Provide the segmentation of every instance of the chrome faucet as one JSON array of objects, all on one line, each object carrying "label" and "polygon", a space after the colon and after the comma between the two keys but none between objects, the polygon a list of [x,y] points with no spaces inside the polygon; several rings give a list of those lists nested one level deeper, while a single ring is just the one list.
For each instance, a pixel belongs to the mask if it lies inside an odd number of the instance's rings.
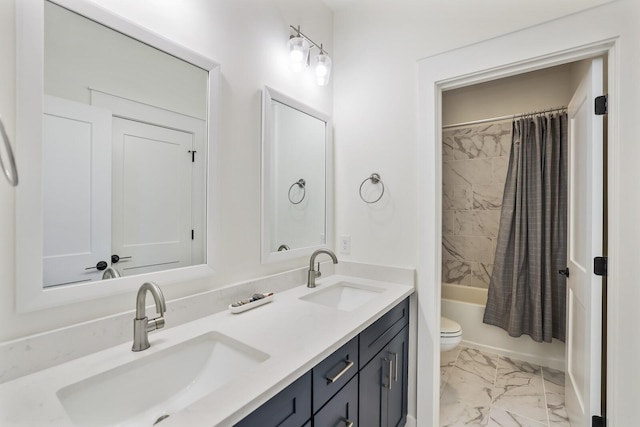
[{"label": "chrome faucet", "polygon": [[[158,285],[153,282],[146,282],[139,288],[136,299],[136,317],[134,320],[134,337],[132,349],[135,352],[144,350],[150,347],[148,339],[148,332],[157,329],[163,328],[165,324],[163,314],[166,310],[166,303],[162,292]],[[146,291],[151,293],[155,301],[156,311],[160,316],[154,319],[149,320],[145,313]]]},{"label": "chrome faucet", "polygon": [[117,278],[121,277],[120,273],[114,267],[110,266],[104,270],[104,272],[102,278],[102,280]]},{"label": "chrome faucet", "polygon": [[315,288],[316,286],[315,281],[317,277],[321,276],[320,268],[318,262],[318,271],[314,270],[315,259],[319,254],[324,253],[330,256],[334,264],[338,264],[338,260],[335,254],[331,250],[327,249],[321,249],[314,251],[310,258],[310,264],[308,274],[308,279],[307,288]]}]

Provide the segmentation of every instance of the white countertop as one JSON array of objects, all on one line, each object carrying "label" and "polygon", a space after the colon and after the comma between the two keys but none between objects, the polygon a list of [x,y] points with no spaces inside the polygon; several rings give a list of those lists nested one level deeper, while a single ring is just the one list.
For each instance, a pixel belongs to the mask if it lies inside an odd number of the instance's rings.
[{"label": "white countertop", "polygon": [[[163,427],[190,426],[231,426],[243,418],[381,317],[386,312],[415,291],[412,285],[391,283],[346,276],[337,275],[317,280],[317,288],[310,289],[303,285],[275,295],[274,301],[239,314],[224,311],[179,326],[149,333],[150,348],[141,352],[131,352],[131,342],[107,349],[0,385],[0,426],[74,426],[55,393],[62,388],[129,362],[143,358],[179,343],[214,330],[268,354],[269,358],[252,369],[238,373],[234,380],[158,424]],[[340,281],[374,286],[385,290],[370,301],[352,311],[343,311],[298,299]],[[157,376],[162,380],[162,371]]]}]

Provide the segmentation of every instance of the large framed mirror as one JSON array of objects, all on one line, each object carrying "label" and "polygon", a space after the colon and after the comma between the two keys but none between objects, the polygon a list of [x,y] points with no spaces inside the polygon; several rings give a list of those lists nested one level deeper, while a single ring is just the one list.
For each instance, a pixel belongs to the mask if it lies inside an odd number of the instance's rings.
[{"label": "large framed mirror", "polygon": [[262,262],[266,263],[309,255],[319,247],[333,247],[332,207],[333,193],[332,130],[329,116],[271,88],[265,87],[263,91],[262,186]]},{"label": "large framed mirror", "polygon": [[35,0],[17,3],[17,157],[22,179],[17,191],[17,257],[17,311],[30,311],[129,291],[150,280],[170,284],[213,273],[214,163],[215,115],[219,64],[85,0]]}]

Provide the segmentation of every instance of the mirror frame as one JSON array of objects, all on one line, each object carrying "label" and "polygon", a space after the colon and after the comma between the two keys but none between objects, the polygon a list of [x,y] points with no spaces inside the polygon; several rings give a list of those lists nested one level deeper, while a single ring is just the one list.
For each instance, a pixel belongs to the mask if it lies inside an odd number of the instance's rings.
[{"label": "mirror frame", "polygon": [[[316,250],[322,248],[333,248],[334,239],[333,224],[333,153],[332,136],[333,130],[330,116],[314,109],[266,85],[262,92],[262,154],[261,167],[262,171],[261,188],[261,264],[287,260],[310,255]],[[272,252],[270,248],[271,234],[269,223],[273,220],[270,217],[272,198],[266,194],[271,185],[273,166],[269,161],[273,153],[273,145],[270,140],[272,111],[271,105],[272,101],[276,101],[323,121],[326,125],[325,132],[325,244],[314,245],[278,252]]]},{"label": "mirror frame", "polygon": [[214,274],[215,244],[217,187],[215,177],[219,170],[217,166],[218,122],[220,72],[218,63],[97,5],[84,0],[49,0],[54,3],[117,31],[201,68],[208,72],[207,152],[206,207],[206,263],[198,265],[101,281],[47,288],[43,288],[43,220],[42,187],[42,121],[44,89],[44,0],[16,1],[16,157],[22,180],[16,190],[16,312],[22,313],[135,291],[146,281],[155,281],[162,285],[172,284]]}]

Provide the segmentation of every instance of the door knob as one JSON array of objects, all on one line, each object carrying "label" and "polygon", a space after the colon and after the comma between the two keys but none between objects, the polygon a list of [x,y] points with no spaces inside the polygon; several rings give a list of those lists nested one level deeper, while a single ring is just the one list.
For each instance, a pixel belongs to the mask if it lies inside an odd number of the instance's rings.
[{"label": "door knob", "polygon": [[96,265],[96,266],[85,268],[85,270],[96,269],[100,271],[104,270],[106,269],[108,265],[107,262],[103,261],[99,261]]},{"label": "door knob", "polygon": [[130,259],[132,258],[131,256],[123,257],[118,256],[120,255],[114,254],[111,257],[111,263],[113,264],[117,263],[121,260],[126,259]]},{"label": "door knob", "polygon": [[568,278],[570,274],[569,273],[569,268],[567,267],[564,269],[562,269],[557,272],[562,275],[563,275]]}]

